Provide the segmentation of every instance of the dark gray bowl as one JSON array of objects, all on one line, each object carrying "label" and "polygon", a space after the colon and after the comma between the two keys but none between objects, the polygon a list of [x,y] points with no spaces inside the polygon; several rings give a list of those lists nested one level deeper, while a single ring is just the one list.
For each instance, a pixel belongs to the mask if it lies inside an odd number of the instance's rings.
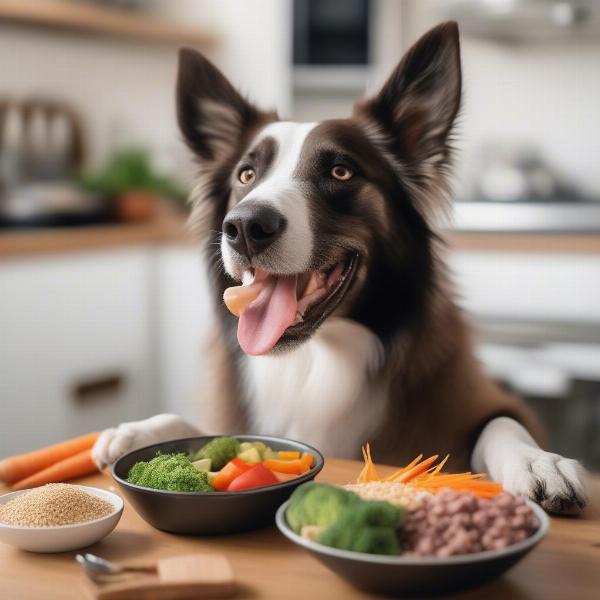
[{"label": "dark gray bowl", "polygon": [[288,539],[307,550],[323,564],[353,585],[365,591],[378,594],[410,596],[419,596],[457,592],[478,586],[498,577],[519,561],[545,537],[549,529],[549,518],[538,505],[528,502],[536,514],[540,525],[534,535],[523,541],[499,550],[488,551],[445,558],[405,558],[401,556],[384,556],[338,550],[304,538],[292,531],[287,524],[285,514],[288,504],[287,502],[278,509],[276,516],[277,527]]},{"label": "dark gray bowl", "polygon": [[164,453],[187,452],[198,449],[216,436],[205,436],[175,440],[138,449],[121,456],[112,466],[112,475],[138,513],[150,524],[158,529],[174,533],[212,535],[224,534],[245,531],[273,524],[274,516],[277,509],[299,485],[315,478],[324,466],[324,458],[318,450],[300,442],[274,437],[235,435],[241,441],[262,441],[274,450],[309,452],[314,455],[314,466],[310,471],[295,479],[267,487],[238,492],[215,492],[211,493],[189,492],[177,492],[151,489],[128,483],[126,479],[130,469],[136,462],[151,460],[159,450]]}]

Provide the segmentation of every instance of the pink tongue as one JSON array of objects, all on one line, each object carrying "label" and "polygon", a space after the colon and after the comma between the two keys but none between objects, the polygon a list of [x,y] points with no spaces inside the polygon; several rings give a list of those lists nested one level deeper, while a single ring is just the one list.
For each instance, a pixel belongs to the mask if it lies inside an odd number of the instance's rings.
[{"label": "pink tongue", "polygon": [[273,348],[285,331],[295,320],[297,309],[296,286],[296,276],[271,276],[266,280],[258,297],[240,315],[237,334],[239,343],[243,351],[251,355],[260,355],[268,352]]}]

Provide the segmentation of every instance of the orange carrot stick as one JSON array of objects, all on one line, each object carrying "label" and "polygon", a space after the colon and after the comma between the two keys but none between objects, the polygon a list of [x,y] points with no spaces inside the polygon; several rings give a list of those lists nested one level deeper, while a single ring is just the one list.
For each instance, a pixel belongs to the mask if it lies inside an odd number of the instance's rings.
[{"label": "orange carrot stick", "polygon": [[92,473],[98,470],[96,465],[92,458],[91,450],[89,448],[52,465],[34,474],[19,481],[13,485],[13,489],[18,490],[35,487],[49,483],[61,482]]},{"label": "orange carrot stick", "polygon": [[80,452],[92,448],[100,433],[94,432],[41,449],[31,452],[10,457],[0,461],[0,480],[10,484],[28,477],[33,474],[45,469],[53,464],[63,460]]},{"label": "orange carrot stick", "polygon": [[423,454],[419,454],[413,461],[404,467],[395,472],[391,475],[383,479],[384,482],[390,481],[394,481],[398,477],[404,473],[412,468],[420,462],[423,457]]},{"label": "orange carrot stick", "polygon": [[433,455],[410,469],[403,474],[395,480],[397,482],[406,483],[424,471],[434,462],[438,459],[439,455]]}]

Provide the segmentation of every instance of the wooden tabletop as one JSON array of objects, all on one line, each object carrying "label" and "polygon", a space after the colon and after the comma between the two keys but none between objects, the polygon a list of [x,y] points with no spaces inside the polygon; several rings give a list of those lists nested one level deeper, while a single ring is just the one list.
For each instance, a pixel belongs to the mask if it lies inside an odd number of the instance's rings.
[{"label": "wooden tabletop", "polygon": [[[284,538],[274,527],[238,535],[213,538],[179,536],[157,531],[143,521],[126,502],[123,516],[115,531],[88,550],[113,561],[151,560],[196,552],[222,552],[229,558],[233,567],[238,587],[238,598],[263,598],[299,600],[365,598],[370,597],[352,588],[303,551]],[[549,535],[534,551],[502,578],[477,590],[446,598],[498,600],[596,600],[600,586],[600,477],[594,477],[591,490],[593,502],[581,518],[553,518]],[[44,555],[24,552],[0,543],[0,596],[4,600],[67,600],[83,598],[79,567],[74,560],[75,552]],[[355,479],[360,469],[359,462],[329,459],[318,480],[336,483],[346,483]],[[84,484],[109,489],[113,488],[113,481],[106,475],[98,475],[80,480]],[[389,471],[382,467],[382,474]]]}]

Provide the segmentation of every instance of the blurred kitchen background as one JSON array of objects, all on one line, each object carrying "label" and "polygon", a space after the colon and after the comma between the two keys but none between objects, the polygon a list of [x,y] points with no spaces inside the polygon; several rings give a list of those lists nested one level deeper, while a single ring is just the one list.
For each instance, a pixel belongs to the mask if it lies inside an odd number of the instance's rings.
[{"label": "blurred kitchen background", "polygon": [[412,41],[439,21],[452,18],[461,24],[464,74],[464,106],[460,120],[453,223],[446,224],[449,252],[462,304],[477,322],[480,355],[492,374],[535,406],[550,430],[553,448],[600,469],[600,3],[589,0],[150,0],[0,0],[0,456],[31,449],[75,434],[168,410],[201,421],[204,339],[212,321],[197,243],[184,235],[185,197],[195,169],[175,127],[173,99],[177,46],[188,45],[205,52],[250,98],[290,119],[311,120],[347,114],[354,99],[380,84]]}]

